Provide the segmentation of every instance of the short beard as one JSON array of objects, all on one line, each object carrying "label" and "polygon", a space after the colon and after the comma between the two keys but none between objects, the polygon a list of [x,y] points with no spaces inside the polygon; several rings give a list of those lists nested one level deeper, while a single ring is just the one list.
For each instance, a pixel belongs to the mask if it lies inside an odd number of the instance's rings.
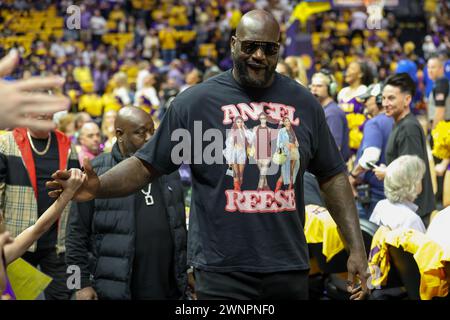
[{"label": "short beard", "polygon": [[257,80],[250,77],[248,73],[247,68],[245,61],[239,59],[233,56],[233,60],[234,68],[236,69],[236,73],[239,79],[238,79],[241,85],[248,87],[260,88],[267,87],[267,85],[270,81],[275,71],[276,65],[272,67],[268,67],[265,71],[263,80]]}]

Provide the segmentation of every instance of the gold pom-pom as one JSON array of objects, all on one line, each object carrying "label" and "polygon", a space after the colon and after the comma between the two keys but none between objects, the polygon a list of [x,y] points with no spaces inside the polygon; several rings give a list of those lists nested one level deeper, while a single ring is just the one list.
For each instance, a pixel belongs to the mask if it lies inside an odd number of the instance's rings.
[{"label": "gold pom-pom", "polygon": [[433,148],[432,152],[435,157],[442,159],[446,159],[450,158],[450,121],[442,121],[432,130],[433,144]]}]

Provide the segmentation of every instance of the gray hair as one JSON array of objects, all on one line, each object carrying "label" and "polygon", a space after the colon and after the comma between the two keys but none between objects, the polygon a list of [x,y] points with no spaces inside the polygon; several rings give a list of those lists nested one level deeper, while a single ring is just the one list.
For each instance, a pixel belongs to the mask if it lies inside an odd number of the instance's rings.
[{"label": "gray hair", "polygon": [[413,202],[418,195],[418,185],[421,181],[425,172],[425,162],[417,156],[413,155],[404,155],[395,160],[387,167],[386,174],[384,181],[384,191],[388,200],[394,203],[399,203],[407,201]]}]

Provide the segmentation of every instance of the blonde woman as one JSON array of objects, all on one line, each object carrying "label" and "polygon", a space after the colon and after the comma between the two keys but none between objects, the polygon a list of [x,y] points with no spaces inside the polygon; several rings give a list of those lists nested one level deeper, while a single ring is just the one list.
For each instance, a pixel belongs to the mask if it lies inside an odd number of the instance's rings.
[{"label": "blonde woman", "polygon": [[285,58],[285,62],[291,69],[294,75],[294,79],[301,84],[306,87],[308,86],[308,79],[306,69],[302,60],[302,58],[294,56],[289,56]]},{"label": "blonde woman", "polygon": [[132,101],[131,100],[130,96],[130,92],[128,84],[128,79],[127,75],[123,72],[117,72],[113,77],[113,81],[115,85],[113,92],[114,97],[118,100],[122,107],[126,107],[131,106]]},{"label": "blonde woman", "polygon": [[244,169],[248,158],[247,153],[247,149],[251,144],[253,139],[251,130],[248,130],[244,123],[243,117],[238,116],[234,121],[232,128],[226,141],[226,145],[225,154],[228,164],[232,167],[233,171],[233,185],[235,191],[240,191],[243,180]]},{"label": "blonde woman", "polygon": [[111,152],[112,147],[116,141],[115,129],[115,125],[114,125],[116,117],[117,117],[117,112],[114,110],[110,110],[106,112],[105,112],[103,116],[102,122],[101,129],[102,134],[105,139],[103,151],[106,152]]},{"label": "blonde woman", "polygon": [[279,130],[278,134],[277,143],[277,148],[281,149],[283,153],[287,155],[287,160],[281,166],[281,175],[277,182],[275,192],[281,189],[282,184],[288,185],[288,189],[292,189],[296,181],[296,177],[298,173],[300,166],[300,155],[298,150],[299,144],[293,128],[290,121],[288,117],[283,117],[282,122],[283,128]]}]

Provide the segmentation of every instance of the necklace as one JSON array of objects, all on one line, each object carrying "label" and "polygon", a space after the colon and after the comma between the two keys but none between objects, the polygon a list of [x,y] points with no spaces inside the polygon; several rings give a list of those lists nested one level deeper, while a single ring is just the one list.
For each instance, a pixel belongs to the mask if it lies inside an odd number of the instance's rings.
[{"label": "necklace", "polygon": [[35,153],[41,156],[45,155],[48,151],[50,147],[51,141],[51,135],[49,132],[49,135],[46,147],[45,148],[43,151],[38,151],[35,146],[34,147],[33,141],[29,132],[30,131],[27,131],[27,135],[32,149]]},{"label": "necklace", "polygon": [[150,206],[154,204],[154,200],[152,195],[151,194],[151,184],[152,186],[151,182],[148,186],[148,187],[147,191],[143,189],[141,189],[141,191],[145,196],[145,201],[147,206]]}]

